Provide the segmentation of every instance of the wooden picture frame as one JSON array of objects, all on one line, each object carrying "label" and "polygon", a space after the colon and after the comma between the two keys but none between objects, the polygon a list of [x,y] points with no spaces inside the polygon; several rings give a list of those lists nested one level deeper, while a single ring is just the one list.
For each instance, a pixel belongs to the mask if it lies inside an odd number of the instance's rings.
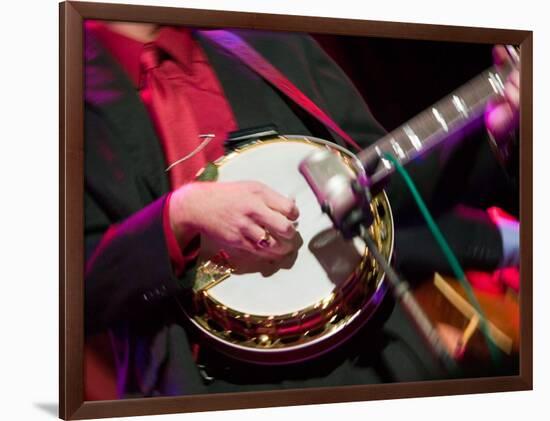
[{"label": "wooden picture frame", "polygon": [[[156,414],[342,402],[473,393],[483,393],[532,389],[532,313],[532,104],[533,34],[529,31],[448,26],[248,13],[97,3],[64,2],[59,5],[60,19],[60,240],[60,271],[59,416],[64,419],[76,419]],[[108,401],[84,401],[83,362],[84,330],[83,183],[84,174],[83,27],[83,19],[118,20],[213,27],[226,27],[307,32],[323,34],[365,36],[414,40],[455,41],[459,42],[520,45],[521,52],[520,197],[521,291],[519,297],[521,313],[520,363],[519,375],[515,376],[338,387],[328,388],[169,397],[157,397]]]}]

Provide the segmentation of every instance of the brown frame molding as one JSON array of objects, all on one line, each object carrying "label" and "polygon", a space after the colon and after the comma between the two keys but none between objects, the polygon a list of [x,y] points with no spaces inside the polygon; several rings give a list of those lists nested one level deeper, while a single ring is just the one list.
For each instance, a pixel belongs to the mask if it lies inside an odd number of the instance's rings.
[{"label": "brown frame molding", "polygon": [[[532,390],[532,206],[533,200],[532,185],[532,111],[533,33],[529,31],[387,22],[189,9],[97,3],[65,2],[59,4],[60,30],[60,110],[59,198],[60,220],[59,268],[60,272],[59,371],[59,416],[64,419],[79,419],[249,408],[447,395],[525,390]],[[520,132],[521,140],[520,165],[521,273],[522,286],[520,295],[521,317],[520,376],[339,387],[328,388],[136,399],[85,402],[83,386],[83,346],[84,342],[83,287],[84,260],[83,255],[83,37],[83,21],[87,18],[204,26],[216,26],[400,38],[406,39],[515,44],[522,47],[521,77],[521,111]]]}]

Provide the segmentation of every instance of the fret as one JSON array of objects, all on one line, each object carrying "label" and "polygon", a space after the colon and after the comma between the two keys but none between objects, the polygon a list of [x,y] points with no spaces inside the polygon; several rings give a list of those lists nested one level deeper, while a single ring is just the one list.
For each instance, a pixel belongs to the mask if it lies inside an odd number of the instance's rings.
[{"label": "fret", "polygon": [[391,138],[390,141],[392,148],[395,152],[396,156],[400,159],[403,160],[405,159],[407,155],[406,154],[403,150],[398,142],[393,138]]},{"label": "fret", "polygon": [[386,143],[374,147],[376,148],[375,149],[375,150],[379,157],[382,164],[386,170],[391,170],[392,165],[391,164],[388,160],[384,158],[385,153],[390,152],[391,154],[391,151],[381,149],[385,147]]},{"label": "fret", "polygon": [[418,152],[420,152],[422,148],[422,143],[419,138],[415,131],[408,125],[404,125],[403,130],[410,142],[414,149]]},{"label": "fret", "polygon": [[[510,64],[507,68],[499,69],[495,67],[490,68],[410,120],[400,127],[392,131],[370,147],[359,153],[359,159],[366,163],[370,162],[374,154],[382,158],[387,153],[391,154],[404,164],[425,153],[443,140],[460,130],[472,121],[482,116],[487,103],[491,98],[504,94],[504,81],[513,68]],[[375,183],[389,174],[393,171],[393,166],[387,159],[381,159],[381,164],[371,176],[371,181]]]},{"label": "fret", "polygon": [[488,75],[488,80],[495,93],[495,94],[502,95],[504,92],[504,85],[498,73],[489,72]]},{"label": "fret", "polygon": [[445,119],[436,107],[432,107],[431,111],[437,121],[438,121],[445,132],[448,132],[449,130],[447,123]]},{"label": "fret", "polygon": [[452,102],[456,109],[464,118],[468,118],[468,107],[464,100],[460,96],[456,95],[452,95]]}]

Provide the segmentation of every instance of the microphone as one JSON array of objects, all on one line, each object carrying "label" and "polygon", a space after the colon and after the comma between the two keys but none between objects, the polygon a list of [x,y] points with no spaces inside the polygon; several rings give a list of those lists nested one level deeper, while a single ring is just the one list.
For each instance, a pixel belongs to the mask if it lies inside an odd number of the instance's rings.
[{"label": "microphone", "polygon": [[299,166],[299,170],[306,180],[316,197],[322,209],[331,219],[335,227],[342,233],[345,238],[351,238],[359,234],[361,225],[371,226],[373,220],[373,216],[370,208],[371,194],[367,184],[367,178],[363,172],[358,176],[347,166],[343,162],[337,154],[327,149],[321,149],[302,160]]}]

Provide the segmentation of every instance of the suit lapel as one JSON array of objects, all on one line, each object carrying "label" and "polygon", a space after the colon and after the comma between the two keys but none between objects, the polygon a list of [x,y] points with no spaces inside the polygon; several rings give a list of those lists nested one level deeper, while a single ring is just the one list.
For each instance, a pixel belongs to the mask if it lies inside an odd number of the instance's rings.
[{"label": "suit lapel", "polygon": [[[315,131],[323,134],[327,131],[321,127],[319,131],[311,128],[319,129],[319,124],[290,100],[244,64],[237,58],[213,44],[209,39],[201,36],[200,31],[195,34],[215,71],[233,111],[238,127],[242,129],[269,124],[275,124],[281,134],[299,134],[310,135]],[[255,39],[256,33],[249,31],[236,31],[236,33],[248,42],[262,54],[262,49],[258,47]]]},{"label": "suit lapel", "polygon": [[[141,202],[147,203],[167,192],[169,188],[168,178],[163,170],[166,166],[164,155],[148,114],[134,86],[121,68],[99,43],[90,30],[86,32],[86,43],[85,56],[86,64],[85,87],[85,100],[92,113],[99,114],[106,123],[111,138],[107,146],[112,155],[106,164],[126,173],[126,183],[133,182]],[[88,144],[99,139],[85,139]],[[102,147],[102,145],[90,145],[90,153],[94,146]],[[141,207],[145,203],[135,204]]]}]

